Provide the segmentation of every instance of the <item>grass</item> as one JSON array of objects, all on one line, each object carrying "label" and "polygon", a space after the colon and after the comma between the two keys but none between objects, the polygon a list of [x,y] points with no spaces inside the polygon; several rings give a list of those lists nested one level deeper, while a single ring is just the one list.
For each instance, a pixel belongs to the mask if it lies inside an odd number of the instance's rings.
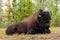
[{"label": "grass", "polygon": [[19,34],[10,35],[6,35],[5,33],[5,29],[0,28],[0,40],[60,40],[60,27],[52,27],[50,28],[51,32],[50,34],[40,34],[30,35],[32,34],[26,35],[22,34],[18,35]]}]

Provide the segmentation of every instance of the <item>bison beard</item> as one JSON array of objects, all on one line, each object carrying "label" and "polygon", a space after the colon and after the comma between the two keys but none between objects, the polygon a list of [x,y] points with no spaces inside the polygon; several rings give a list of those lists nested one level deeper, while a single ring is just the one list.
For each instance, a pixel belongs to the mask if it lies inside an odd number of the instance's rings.
[{"label": "bison beard", "polygon": [[13,24],[8,27],[6,31],[6,34],[9,35],[17,33],[20,34],[21,33],[30,34],[43,33],[50,33],[49,26],[50,28],[50,16],[49,12],[46,12],[40,9],[37,13],[32,14],[31,16],[24,20],[20,22],[16,23]]}]

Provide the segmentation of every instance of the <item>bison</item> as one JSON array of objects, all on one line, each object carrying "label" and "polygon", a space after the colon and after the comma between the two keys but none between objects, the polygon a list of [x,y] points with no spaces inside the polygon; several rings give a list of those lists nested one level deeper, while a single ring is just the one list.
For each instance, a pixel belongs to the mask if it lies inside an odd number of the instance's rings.
[{"label": "bison", "polygon": [[50,24],[50,18],[51,20],[50,13],[47,11],[43,11],[41,8],[39,11],[32,14],[32,15],[25,19],[20,22],[14,23],[10,25],[9,26],[6,30],[6,34],[9,35],[15,34],[16,33],[21,34],[22,33],[26,34],[30,34],[43,33],[50,33],[50,28],[49,30]]}]

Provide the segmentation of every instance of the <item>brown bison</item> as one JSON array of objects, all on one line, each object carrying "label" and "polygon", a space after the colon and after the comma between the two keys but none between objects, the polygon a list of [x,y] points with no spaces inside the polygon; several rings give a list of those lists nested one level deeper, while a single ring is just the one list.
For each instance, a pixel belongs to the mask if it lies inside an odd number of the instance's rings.
[{"label": "brown bison", "polygon": [[50,33],[49,26],[50,28],[50,13],[46,11],[44,11],[40,9],[38,12],[34,13],[30,16],[24,20],[23,21],[12,24],[7,28],[6,33],[7,35],[16,34],[14,33],[22,34],[20,33],[30,34],[43,33]]}]

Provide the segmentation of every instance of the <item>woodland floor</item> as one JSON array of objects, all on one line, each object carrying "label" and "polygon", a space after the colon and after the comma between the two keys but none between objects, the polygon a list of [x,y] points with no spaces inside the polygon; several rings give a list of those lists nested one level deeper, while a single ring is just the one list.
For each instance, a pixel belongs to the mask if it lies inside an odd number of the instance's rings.
[{"label": "woodland floor", "polygon": [[60,27],[52,27],[50,28],[51,32],[50,34],[40,34],[30,35],[32,34],[26,35],[22,34],[18,35],[19,34],[10,35],[6,35],[5,33],[5,29],[1,28],[0,29],[0,40],[60,40]]}]

